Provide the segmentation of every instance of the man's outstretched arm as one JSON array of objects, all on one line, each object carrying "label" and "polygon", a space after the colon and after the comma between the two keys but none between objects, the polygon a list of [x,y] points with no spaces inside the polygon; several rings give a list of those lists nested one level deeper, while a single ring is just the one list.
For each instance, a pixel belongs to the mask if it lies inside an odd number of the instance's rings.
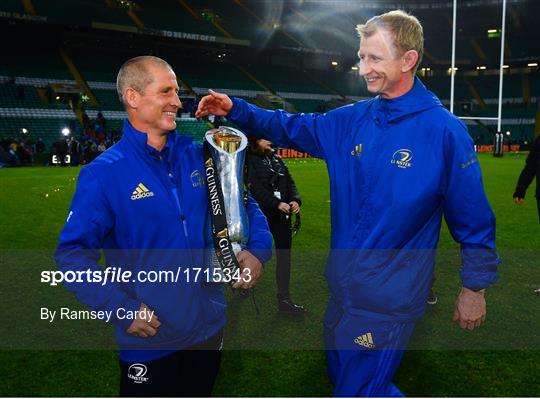
[{"label": "man's outstretched arm", "polygon": [[263,109],[238,98],[230,98],[224,94],[209,90],[209,94],[201,99],[196,115],[199,118],[209,115],[226,116],[228,120],[236,124],[247,133],[271,140],[275,145],[285,148],[293,148],[310,154],[315,157],[327,159],[335,152],[336,144],[340,142],[343,135],[350,131],[349,126],[350,117],[349,106],[339,108],[324,114],[291,114],[282,110],[271,111]]}]

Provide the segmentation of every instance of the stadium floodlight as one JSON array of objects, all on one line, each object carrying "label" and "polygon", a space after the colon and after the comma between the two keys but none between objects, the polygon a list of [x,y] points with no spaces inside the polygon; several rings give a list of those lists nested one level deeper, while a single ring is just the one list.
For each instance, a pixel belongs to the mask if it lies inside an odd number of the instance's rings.
[{"label": "stadium floodlight", "polygon": [[509,65],[505,65],[507,64],[503,65],[502,69],[503,68],[504,69],[508,69],[509,67]]},{"label": "stadium floodlight", "polygon": [[534,62],[535,63],[528,63],[527,66],[530,67],[534,67],[538,66],[538,63]]},{"label": "stadium floodlight", "polygon": [[60,100],[60,96],[56,96],[55,98],[56,100]]},{"label": "stadium floodlight", "polygon": [[21,128],[21,133],[23,134],[27,134],[28,133],[28,129],[24,128]]},{"label": "stadium floodlight", "polygon": [[63,134],[61,135],[68,136],[70,133],[70,129],[66,127],[64,127],[61,132]]},{"label": "stadium floodlight", "polygon": [[357,66],[353,66],[352,65],[351,70],[358,71],[358,67]]},{"label": "stadium floodlight", "polygon": [[338,62],[337,61],[333,61],[332,60],[331,65],[336,66],[338,65]]},{"label": "stadium floodlight", "polygon": [[[451,67],[447,69],[447,75],[450,75],[452,73],[452,69]],[[455,74],[458,70],[458,67],[454,67],[453,69]]]},{"label": "stadium floodlight", "polygon": [[508,130],[506,133],[507,136],[510,136],[511,134],[510,130],[509,132]]}]

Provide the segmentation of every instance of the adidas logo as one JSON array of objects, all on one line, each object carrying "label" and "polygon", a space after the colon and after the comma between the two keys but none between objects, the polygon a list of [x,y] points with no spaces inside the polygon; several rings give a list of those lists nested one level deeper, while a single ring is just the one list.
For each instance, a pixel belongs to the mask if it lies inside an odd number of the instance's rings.
[{"label": "adidas logo", "polygon": [[371,333],[367,333],[359,336],[355,338],[354,342],[359,345],[370,349],[375,348],[375,346],[373,342],[372,334]]},{"label": "adidas logo", "polygon": [[154,193],[147,188],[143,183],[139,183],[135,190],[133,192],[131,198],[131,200],[135,200],[154,196]]}]

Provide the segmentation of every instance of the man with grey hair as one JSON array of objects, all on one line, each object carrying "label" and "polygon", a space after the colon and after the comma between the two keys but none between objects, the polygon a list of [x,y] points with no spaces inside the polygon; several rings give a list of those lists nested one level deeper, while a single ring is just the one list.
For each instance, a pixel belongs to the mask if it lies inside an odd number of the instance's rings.
[{"label": "man with grey hair", "polygon": [[[115,324],[117,341],[120,347],[120,396],[210,396],[219,367],[226,305],[222,286],[213,282],[206,255],[212,247],[208,198],[203,178],[204,166],[202,146],[175,132],[177,112],[180,106],[176,76],[169,64],[159,58],[144,56],[129,60],[120,69],[117,82],[119,96],[127,112],[121,140],[81,170],[76,190],[55,256],[60,271],[90,271],[97,276],[103,271],[97,263],[102,249],[108,266],[131,273],[128,279],[107,280],[102,284],[87,282],[66,283],[66,287],[94,311],[109,315],[106,320]],[[243,273],[235,284],[235,288],[251,288],[260,277],[263,263],[271,257],[271,237],[265,217],[253,200],[249,199],[246,206],[251,230],[248,245],[236,256]]]},{"label": "man with grey hair", "polygon": [[416,323],[423,315],[434,269],[435,255],[443,215],[455,240],[461,244],[462,264],[460,273],[462,287],[454,307],[454,318],[463,329],[473,330],[483,323],[486,314],[485,289],[496,281],[499,259],[495,250],[495,219],[484,192],[480,169],[471,139],[464,124],[445,109],[437,97],[427,89],[415,75],[423,50],[423,28],[416,18],[402,11],[393,11],[372,18],[357,29],[360,36],[359,70],[374,98],[339,108],[324,114],[289,114],[281,110],[269,111],[213,91],[201,100],[196,116],[200,118],[210,114],[225,116],[239,126],[284,148],[294,148],[324,159],[327,163],[331,190],[331,249],[326,268],[330,298],[324,322],[324,331],[328,368],[336,396],[403,396],[391,382]]}]

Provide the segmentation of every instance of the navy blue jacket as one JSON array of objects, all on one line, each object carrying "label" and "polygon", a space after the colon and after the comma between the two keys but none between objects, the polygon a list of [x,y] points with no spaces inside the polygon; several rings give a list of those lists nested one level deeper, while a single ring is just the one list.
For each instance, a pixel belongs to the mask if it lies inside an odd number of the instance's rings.
[{"label": "navy blue jacket", "polygon": [[[226,321],[224,292],[221,285],[206,282],[205,274],[201,273],[195,282],[195,267],[207,268],[211,244],[211,226],[205,182],[202,146],[174,132],[170,133],[165,147],[160,153],[148,146],[146,134],[136,131],[126,119],[121,140],[81,170],[66,224],[61,234],[55,257],[60,270],[99,270],[100,248],[104,251],[107,265],[133,271],[176,271],[179,266],[182,270],[176,282],[153,283],[136,281],[115,284],[65,283],[66,287],[76,294],[77,298],[94,310],[113,311],[112,321],[116,324],[116,337],[124,360],[149,360],[171,351],[184,348],[209,338],[224,326]],[[249,199],[247,207],[250,224],[250,238],[247,247],[263,264],[271,257],[272,240],[265,217],[254,200]],[[155,312],[162,324],[154,337],[144,338],[134,337],[126,332],[132,320],[115,318],[116,309],[123,308],[132,311],[139,310],[142,302]],[[145,352],[144,356],[137,358],[137,352]],[[139,349],[154,349],[154,351],[136,351]]]},{"label": "navy blue jacket", "polygon": [[461,276],[463,286],[474,289],[485,288],[496,281],[499,259],[495,250],[495,218],[484,192],[479,165],[472,141],[464,124],[444,108],[438,99],[416,78],[414,86],[408,93],[396,99],[384,99],[380,96],[336,109],[324,114],[289,114],[282,110],[267,111],[234,97],[233,107],[227,118],[241,128],[268,139],[278,146],[307,152],[326,161],[330,180],[332,229],[331,236],[331,253],[325,270],[333,298],[344,308],[353,313],[394,320],[415,320],[423,314],[434,268],[435,254],[443,214],[455,240],[461,244],[462,259]]}]

